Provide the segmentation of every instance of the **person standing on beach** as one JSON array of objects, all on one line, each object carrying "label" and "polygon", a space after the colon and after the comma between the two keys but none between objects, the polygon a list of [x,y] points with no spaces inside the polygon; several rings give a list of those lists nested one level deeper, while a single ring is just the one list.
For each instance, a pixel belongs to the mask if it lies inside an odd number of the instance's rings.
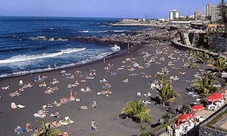
[{"label": "person standing on beach", "polygon": [[55,61],[54,66],[55,70],[57,70],[57,65]]},{"label": "person standing on beach", "polygon": [[90,130],[93,131],[97,131],[97,126],[95,122],[96,121],[92,121],[91,123]]}]

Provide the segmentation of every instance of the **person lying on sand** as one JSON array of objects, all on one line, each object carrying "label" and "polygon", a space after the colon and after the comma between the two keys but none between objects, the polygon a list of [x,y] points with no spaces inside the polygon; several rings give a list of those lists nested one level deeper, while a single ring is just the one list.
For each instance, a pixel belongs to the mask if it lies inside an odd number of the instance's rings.
[{"label": "person lying on sand", "polygon": [[97,102],[95,101],[92,102],[94,103],[90,106],[93,108],[97,108]]},{"label": "person lying on sand", "polygon": [[61,127],[63,125],[61,123],[56,120],[55,120],[50,124],[52,124],[54,128]]},{"label": "person lying on sand", "polygon": [[46,82],[41,82],[43,83],[39,84],[39,87],[46,87],[47,86]]},{"label": "person lying on sand", "polygon": [[127,78],[122,81],[124,83],[128,83],[129,81]]},{"label": "person lying on sand", "polygon": [[69,99],[65,97],[62,97],[60,100],[60,101],[61,104],[65,104],[69,102]]},{"label": "person lying on sand", "polygon": [[55,78],[54,77],[52,82],[49,82],[54,85],[54,84],[58,84],[60,82]]},{"label": "person lying on sand", "polygon": [[29,83],[24,85],[23,87],[26,88],[32,88],[33,86],[30,82]]},{"label": "person lying on sand", "polygon": [[60,116],[58,111],[55,113],[51,112],[49,115],[50,117],[54,117],[59,118]]},{"label": "person lying on sand", "polygon": [[79,110],[87,110],[88,108],[88,106],[80,106]]},{"label": "person lying on sand", "polygon": [[30,132],[33,131],[31,123],[27,123],[26,122],[25,127],[26,132]]},{"label": "person lying on sand", "polygon": [[10,89],[10,86],[8,85],[3,87],[2,86],[2,90],[6,90]]},{"label": "person lying on sand", "polygon": [[16,92],[9,93],[9,96],[13,97],[22,95],[17,91],[19,90],[14,91]]},{"label": "person lying on sand", "polygon": [[61,106],[61,102],[54,101],[54,105],[57,107]]}]

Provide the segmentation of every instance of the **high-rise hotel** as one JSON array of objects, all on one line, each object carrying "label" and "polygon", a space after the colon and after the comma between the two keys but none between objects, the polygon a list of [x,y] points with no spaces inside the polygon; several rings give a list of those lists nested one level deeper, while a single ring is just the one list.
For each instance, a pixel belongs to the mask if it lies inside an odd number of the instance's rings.
[{"label": "high-rise hotel", "polygon": [[217,21],[219,16],[218,17],[218,13],[219,11],[217,6],[211,4],[207,4],[205,7],[205,16],[211,20],[212,21]]}]

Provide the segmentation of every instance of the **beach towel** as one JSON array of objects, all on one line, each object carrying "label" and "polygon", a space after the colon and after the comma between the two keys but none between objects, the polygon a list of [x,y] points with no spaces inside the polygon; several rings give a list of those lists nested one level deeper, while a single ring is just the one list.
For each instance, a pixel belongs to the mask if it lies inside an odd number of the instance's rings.
[{"label": "beach towel", "polygon": [[17,128],[14,128],[15,134],[16,132],[19,136],[19,134],[24,132],[24,129],[19,126],[15,127]]},{"label": "beach towel", "polygon": [[25,106],[20,104],[18,104],[17,107],[20,108],[25,108]]},{"label": "beach towel", "polygon": [[46,117],[46,115],[42,115],[38,113],[32,114],[35,116],[33,117],[42,118]]}]

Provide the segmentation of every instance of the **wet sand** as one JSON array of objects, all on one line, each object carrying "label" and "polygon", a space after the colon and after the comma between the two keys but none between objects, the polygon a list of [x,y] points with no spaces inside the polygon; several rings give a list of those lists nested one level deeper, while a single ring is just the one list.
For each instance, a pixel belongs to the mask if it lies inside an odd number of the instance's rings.
[{"label": "wet sand", "polygon": [[[152,124],[157,123],[168,107],[163,107],[160,105],[156,105],[156,102],[150,100],[149,98],[142,95],[146,93],[151,92],[151,97],[155,97],[157,94],[155,90],[151,90],[148,84],[159,78],[154,75],[158,72],[160,72],[163,67],[167,67],[170,71],[169,76],[179,76],[179,80],[173,82],[173,89],[181,95],[177,97],[175,102],[169,104],[174,108],[185,103],[189,104],[193,102],[193,99],[185,94],[185,88],[191,84],[184,81],[194,79],[194,73],[200,70],[197,68],[181,68],[188,58],[183,55],[184,51],[176,50],[167,43],[163,43],[160,45],[143,45],[143,47],[129,53],[125,53],[117,57],[106,59],[105,62],[103,60],[85,65],[64,69],[68,74],[70,73],[75,76],[74,79],[67,79],[65,74],[60,73],[63,70],[58,70],[4,79],[0,79],[0,88],[9,85],[11,89],[5,90],[0,90],[0,95],[3,97],[0,100],[0,119],[1,123],[0,128],[0,136],[9,136],[18,135],[14,133],[14,128],[19,125],[19,126],[24,127],[27,122],[32,124],[33,128],[40,127],[36,120],[48,121],[52,122],[56,118],[46,117],[42,119],[33,117],[33,114],[42,109],[42,106],[51,102],[60,100],[61,97],[70,97],[70,90],[77,91],[77,97],[81,101],[73,101],[57,107],[46,108],[51,112],[59,111],[60,115],[64,117],[68,116],[75,122],[68,127],[64,126],[57,128],[61,130],[69,132],[69,136],[102,136],[106,135],[111,136],[119,136],[123,134],[127,135],[127,136],[140,134],[140,125],[128,119],[121,119],[119,115],[123,107],[125,107],[127,102],[133,100],[138,100],[142,99],[152,101],[147,107],[151,109],[151,114]],[[44,91],[47,87],[39,87],[40,82],[34,82],[33,78],[39,75],[49,76],[46,80],[47,86],[54,87],[50,83],[55,77],[60,83],[55,85],[60,89],[51,94],[45,94]],[[20,96],[16,97],[10,97],[9,94],[20,88],[19,80],[23,80],[23,83],[31,83],[34,87],[24,89]],[[104,95],[97,95],[97,93],[102,91],[104,84],[99,81],[104,78],[107,80],[112,87],[110,88],[111,94],[107,97]],[[145,62],[143,58],[144,52],[148,52],[152,56],[156,56],[155,62],[151,62],[150,67],[145,67]],[[181,58],[174,63],[174,67],[179,68],[180,69],[173,69],[172,66],[168,66],[168,63],[171,59],[167,57],[172,53],[174,58]],[[12,102],[26,106],[22,109],[11,109],[10,103]],[[91,121],[95,121],[99,131],[89,131]],[[92,69],[96,74],[95,79],[86,79]],[[67,88],[68,84],[71,84],[78,80],[80,84],[73,88]],[[81,92],[81,88],[85,88],[90,86],[91,92]],[[130,71],[136,61],[141,67],[135,67],[134,71]],[[154,54],[157,47],[161,50],[163,54]],[[97,108],[91,108],[93,101],[97,101]],[[80,106],[88,106],[88,110],[80,110]],[[21,135],[30,136],[32,132],[25,132]],[[127,83],[121,82],[126,78],[130,81]],[[163,61],[159,60],[162,55],[166,59]],[[142,96],[138,96],[137,97],[137,92],[141,92]],[[111,75],[111,71],[117,74],[115,75]],[[146,124],[149,130],[150,128],[150,124]],[[178,72],[186,72],[186,74],[181,74]],[[108,70],[104,68],[110,65]],[[182,62],[182,58],[184,58],[184,62]],[[81,70],[81,74],[77,72]],[[80,82],[84,80],[87,82]]]}]

